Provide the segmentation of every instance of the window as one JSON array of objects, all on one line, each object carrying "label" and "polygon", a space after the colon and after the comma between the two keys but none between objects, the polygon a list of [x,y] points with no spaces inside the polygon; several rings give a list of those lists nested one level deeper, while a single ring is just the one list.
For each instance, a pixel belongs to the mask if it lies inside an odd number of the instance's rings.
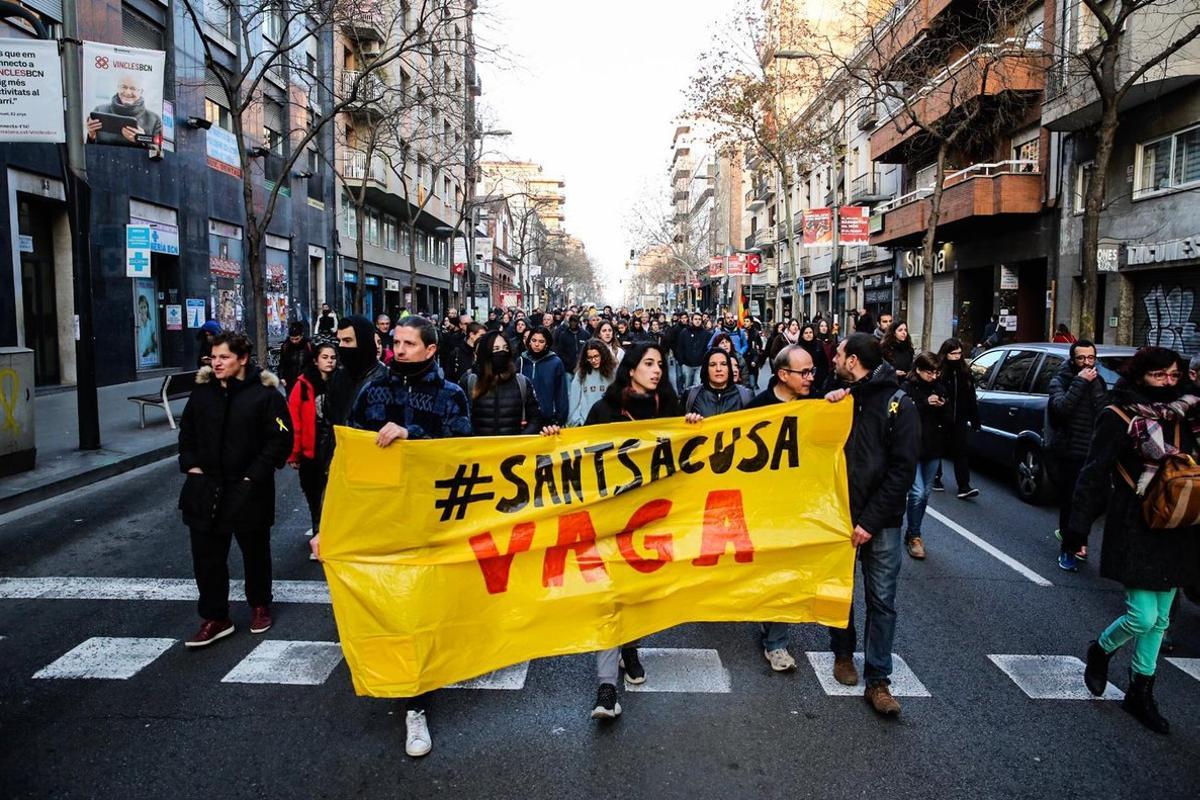
[{"label": "window", "polygon": [[395,252],[398,248],[397,247],[398,242],[397,237],[397,221],[394,217],[385,215],[383,218],[384,244],[387,250]]},{"label": "window", "polygon": [[1060,369],[1065,360],[1062,356],[1055,354],[1049,353],[1045,356],[1032,389],[1033,394],[1048,395],[1050,381]]},{"label": "window", "polygon": [[204,89],[205,99],[205,117],[207,121],[227,131],[232,131],[231,114],[226,104],[227,100],[225,91],[214,72],[207,71]]},{"label": "window", "polygon": [[162,25],[125,4],[122,8],[122,19],[123,43],[127,46],[147,49],[160,50],[165,50],[165,37]]},{"label": "window", "polygon": [[263,98],[263,143],[273,153],[281,156],[285,155],[286,107],[280,99],[268,96]]},{"label": "window", "polygon": [[1011,350],[996,374],[992,387],[993,391],[1019,392],[1024,391],[1026,380],[1032,367],[1036,362],[1040,354],[1034,351]]},{"label": "window", "polygon": [[357,222],[355,208],[348,195],[343,194],[342,199],[342,207],[344,222],[344,229],[348,239],[353,240],[357,240]]},{"label": "window", "polygon": [[277,44],[282,42],[285,35],[286,25],[282,7],[277,2],[270,2],[264,10],[263,29],[264,36],[272,42]]},{"label": "window", "polygon": [[1012,141],[1012,159],[1016,161],[1033,163],[1015,165],[1017,171],[1028,172],[1038,171],[1040,148],[1040,130],[1036,128],[1014,135]]},{"label": "window", "polygon": [[405,255],[411,255],[412,251],[412,240],[410,230],[405,226],[401,231],[401,252]]},{"label": "window", "polygon": [[976,388],[984,388],[987,383],[993,369],[1005,352],[1004,350],[991,350],[983,353],[971,361],[970,370]]},{"label": "window", "polygon": [[233,14],[229,0],[204,0],[204,18],[210,27],[226,39],[232,41],[234,37]]},{"label": "window", "polygon": [[1084,213],[1087,194],[1094,178],[1095,167],[1094,162],[1090,161],[1076,165],[1073,198],[1073,213],[1077,215]]},{"label": "window", "polygon": [[1200,124],[1189,129],[1149,142],[1138,145],[1136,159],[1134,197],[1138,198],[1149,194],[1177,189],[1200,182]]},{"label": "window", "polygon": [[368,209],[364,217],[365,235],[365,242],[376,247],[381,246],[381,219],[379,211]]}]

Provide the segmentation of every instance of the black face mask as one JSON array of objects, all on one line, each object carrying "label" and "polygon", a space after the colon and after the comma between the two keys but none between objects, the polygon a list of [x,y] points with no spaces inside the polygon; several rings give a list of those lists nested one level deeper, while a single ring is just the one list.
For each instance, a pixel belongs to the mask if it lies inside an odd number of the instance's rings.
[{"label": "black face mask", "polygon": [[1169,403],[1179,398],[1182,392],[1178,385],[1155,386],[1145,385],[1138,386],[1139,393],[1152,403]]},{"label": "black face mask", "polygon": [[505,372],[511,367],[512,361],[512,353],[506,349],[499,351],[493,351],[491,355],[491,364],[493,372],[497,374]]},{"label": "black face mask", "polygon": [[338,345],[338,358],[339,364],[343,365],[351,374],[357,376],[362,372],[368,355],[373,355],[365,352],[356,347],[347,347]]},{"label": "black face mask", "polygon": [[429,368],[433,362],[433,358],[418,362],[403,362],[398,359],[394,359],[390,364],[390,368],[393,373],[399,376],[411,378],[419,375]]}]

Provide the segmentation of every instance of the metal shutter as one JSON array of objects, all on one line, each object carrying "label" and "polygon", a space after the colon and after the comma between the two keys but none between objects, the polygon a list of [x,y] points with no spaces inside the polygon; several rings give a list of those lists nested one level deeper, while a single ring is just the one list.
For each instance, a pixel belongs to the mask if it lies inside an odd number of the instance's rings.
[{"label": "metal shutter", "polygon": [[62,0],[24,0],[21,4],[49,17],[55,21],[60,23],[63,21]]},{"label": "metal shutter", "polygon": [[124,7],[122,11],[123,33],[123,42],[127,46],[161,51],[165,49],[164,29],[146,17],[128,7]]},{"label": "metal shutter", "polygon": [[1138,273],[1134,279],[1134,324],[1132,345],[1137,346],[1159,346],[1173,349],[1188,357],[1200,353],[1200,269],[1195,266],[1181,266],[1172,268]]}]

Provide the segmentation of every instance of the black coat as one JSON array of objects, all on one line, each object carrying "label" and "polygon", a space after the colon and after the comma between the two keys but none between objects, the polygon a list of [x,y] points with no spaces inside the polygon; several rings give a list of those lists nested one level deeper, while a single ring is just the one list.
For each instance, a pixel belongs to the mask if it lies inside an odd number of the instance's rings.
[{"label": "black coat", "polygon": [[1110,402],[1108,389],[1103,378],[1098,376],[1090,382],[1078,376],[1079,370],[1068,362],[1050,379],[1045,428],[1048,448],[1059,458],[1082,460],[1087,457],[1096,422],[1101,412]]},{"label": "black coat", "polygon": [[920,444],[919,457],[922,462],[942,457],[946,453],[948,436],[950,430],[949,415],[950,405],[934,406],[928,403],[930,396],[936,395],[945,401],[947,394],[946,388],[938,382],[927,383],[916,377],[910,377],[901,386],[912,399],[917,409],[920,423]]},{"label": "black coat", "polygon": [[[469,379],[463,389],[468,391],[468,398],[471,404],[471,421],[474,435],[481,436],[536,434],[542,428],[542,415],[532,383],[525,376],[515,375],[508,380],[497,384],[486,394],[478,398],[471,399],[471,390],[477,378]],[[524,399],[518,381],[523,381],[525,385]]]},{"label": "black coat", "polygon": [[724,389],[718,390],[702,382],[699,386],[690,388],[681,398],[684,404],[683,413],[697,413],[706,418],[744,409],[753,398],[749,388],[730,383]]},{"label": "black coat", "polygon": [[883,353],[885,360],[893,366],[897,372],[911,373],[915,352],[910,339],[902,343],[898,341],[893,345],[885,349]]},{"label": "black coat", "polygon": [[710,333],[702,327],[689,326],[679,332],[675,345],[675,355],[680,364],[690,367],[698,367],[702,365],[705,353],[707,352]]},{"label": "black coat", "polygon": [[473,347],[467,343],[466,339],[460,336],[454,340],[450,350],[441,360],[441,364],[445,379],[462,386],[474,363],[475,351]]},{"label": "black coat", "polygon": [[250,365],[242,381],[231,380],[224,388],[209,367],[201,370],[181,417],[178,437],[180,470],[185,473],[198,466],[203,475],[188,474],[178,502],[185,524],[194,528],[224,527],[248,529],[269,527],[273,524],[275,499],[274,472],[285,464],[293,445],[290,414],[275,375]]},{"label": "black coat", "polygon": [[799,344],[811,357],[814,370],[813,384],[814,390],[826,385],[832,370],[822,342],[816,339],[810,342],[802,339]]},{"label": "black coat", "polygon": [[609,389],[590,409],[585,424],[590,425],[679,416],[683,414],[678,400],[674,395],[662,396],[656,401],[654,395],[644,396],[631,396],[623,401],[622,390],[614,383]]},{"label": "black coat", "polygon": [[948,402],[948,422],[952,429],[972,425],[977,428],[979,424],[978,402],[974,383],[967,369],[942,369],[939,380],[947,392],[946,398]]},{"label": "black coat", "polygon": [[[1104,410],[1097,419],[1087,460],[1076,484],[1072,504],[1073,510],[1067,540],[1078,545],[1084,542],[1094,520],[1102,512],[1106,513],[1101,556],[1101,574],[1130,588],[1160,591],[1200,584],[1200,526],[1170,530],[1152,530],[1145,524],[1141,510],[1141,501],[1115,467],[1119,462],[1136,481],[1143,467],[1124,421],[1112,410]],[[1130,386],[1121,380],[1112,391],[1112,402],[1119,405],[1146,401]],[[1197,454],[1197,443],[1186,424],[1181,432],[1181,450]],[[1173,441],[1174,427],[1164,426],[1164,440]]]},{"label": "black coat", "polygon": [[853,425],[845,446],[852,522],[875,536],[883,529],[899,527],[906,507],[906,497],[915,477],[920,435],[916,408],[910,397],[901,398],[895,415],[889,415],[889,401],[899,387],[894,368],[885,362],[872,374],[850,387],[854,405]]},{"label": "black coat", "polygon": [[559,356],[568,372],[572,372],[577,368],[582,349],[590,337],[587,331],[583,326],[579,326],[572,330],[569,324],[564,323],[557,328],[553,335],[553,342],[552,349]]},{"label": "black coat", "polygon": [[311,342],[306,338],[296,345],[289,340],[285,340],[280,351],[279,376],[285,385],[290,388],[295,385],[296,380],[312,361],[313,351]]}]

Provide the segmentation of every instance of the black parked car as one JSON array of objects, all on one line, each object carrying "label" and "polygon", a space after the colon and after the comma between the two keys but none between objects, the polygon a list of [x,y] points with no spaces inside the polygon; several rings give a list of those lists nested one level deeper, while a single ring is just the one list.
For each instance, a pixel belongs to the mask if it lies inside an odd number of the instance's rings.
[{"label": "black parked car", "polygon": [[[970,368],[979,404],[980,430],[972,433],[969,440],[969,450],[973,459],[981,459],[1003,465],[1012,471],[1019,497],[1030,504],[1049,500],[1052,488],[1046,473],[1043,430],[1050,381],[1068,358],[1070,345],[1053,343],[1020,343],[999,346],[981,353],[971,361]],[[1118,379],[1117,370],[1136,350],[1130,347],[1098,345],[1097,370],[1110,389]]]}]

